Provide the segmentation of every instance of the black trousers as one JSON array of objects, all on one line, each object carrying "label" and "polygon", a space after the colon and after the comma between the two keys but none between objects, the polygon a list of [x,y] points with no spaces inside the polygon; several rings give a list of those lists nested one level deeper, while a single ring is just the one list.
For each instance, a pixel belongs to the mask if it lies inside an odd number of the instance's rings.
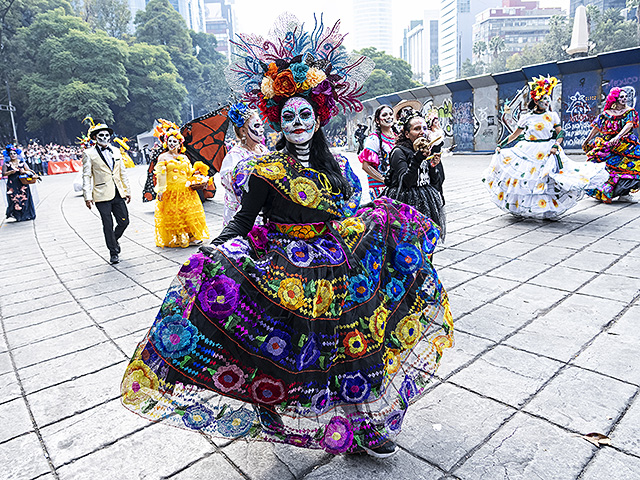
[{"label": "black trousers", "polygon": [[[94,203],[100,214],[103,226],[103,231],[107,247],[111,255],[119,254],[119,250],[117,242],[123,234],[129,223],[128,211],[125,200],[122,198],[116,188],[116,194],[113,200]],[[113,220],[114,216],[116,221],[116,229],[113,228]]]}]

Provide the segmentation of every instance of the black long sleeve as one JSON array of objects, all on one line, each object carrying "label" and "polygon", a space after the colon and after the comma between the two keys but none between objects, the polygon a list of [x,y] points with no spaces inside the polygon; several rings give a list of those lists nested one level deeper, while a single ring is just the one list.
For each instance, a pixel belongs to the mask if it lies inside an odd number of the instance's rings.
[{"label": "black long sleeve", "polygon": [[391,152],[390,163],[390,167],[394,174],[393,184],[398,185],[402,188],[409,188],[415,186],[418,180],[419,168],[425,157],[421,152],[415,152],[402,148],[396,148]]},{"label": "black long sleeve", "polygon": [[270,187],[263,179],[252,175],[249,180],[249,190],[242,195],[241,209],[237,212],[231,221],[223,230],[211,243],[213,245],[219,245],[232,238],[239,236],[246,236],[253,227],[255,223],[256,218],[266,203]]}]

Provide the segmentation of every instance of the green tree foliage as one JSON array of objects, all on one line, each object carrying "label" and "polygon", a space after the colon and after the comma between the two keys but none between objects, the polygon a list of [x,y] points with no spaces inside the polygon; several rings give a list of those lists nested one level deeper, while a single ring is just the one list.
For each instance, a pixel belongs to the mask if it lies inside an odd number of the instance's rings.
[{"label": "green tree foliage", "polygon": [[161,45],[169,47],[173,47],[185,54],[191,54],[193,46],[187,27],[186,23],[182,16],[172,7],[168,0],[151,0],[146,6],[146,10],[141,10],[136,13],[135,21],[136,29],[136,37],[138,41],[154,45]]},{"label": "green tree foliage", "polygon": [[437,82],[439,79],[441,71],[441,67],[437,64],[435,64],[431,66],[429,71],[430,75],[431,82]]},{"label": "green tree foliage", "polygon": [[471,77],[473,76],[480,75],[484,73],[484,64],[480,61],[473,63],[468,58],[461,64],[461,78]]},{"label": "green tree foliage", "polygon": [[129,32],[129,23],[131,19],[131,13],[127,0],[82,0],[81,4],[76,7],[80,16],[91,26],[93,30],[103,30],[109,35],[119,39],[123,37]]},{"label": "green tree foliage", "polygon": [[64,123],[71,120],[77,121],[89,115],[109,122],[113,121],[112,105],[124,106],[128,101],[128,81],[125,68],[127,45],[101,32],[92,33],[88,25],[78,17],[67,15],[63,8],[36,15],[35,21],[29,26],[19,29],[12,41],[12,63],[18,67],[12,72],[17,99],[23,106],[29,130],[36,130],[52,123],[56,126],[61,140],[68,141]]},{"label": "green tree foliage", "polygon": [[619,9],[608,9],[601,13],[594,5],[587,6],[587,17],[589,25],[590,35],[590,41],[594,43],[594,47],[591,53],[596,54],[616,50],[634,47],[638,45],[637,27],[633,21],[625,21],[621,15]]},{"label": "green tree foliage", "polygon": [[507,70],[519,69],[523,66],[552,61],[561,61],[569,59],[569,56],[565,50],[570,44],[573,22],[573,20],[569,21],[566,16],[552,16],[549,23],[550,27],[549,34],[546,35],[544,41],[531,47],[526,47],[523,51],[508,58],[506,62]]},{"label": "green tree foliage", "polygon": [[169,55],[164,48],[145,44],[135,44],[130,47],[128,56],[125,64],[127,75],[129,79],[129,103],[124,107],[117,109],[115,117],[117,127],[119,132],[139,132],[148,130],[157,118],[179,119],[180,115],[180,106],[187,93],[185,87],[178,82],[177,69],[173,64]]},{"label": "green tree foliage", "polygon": [[356,52],[358,54],[365,55],[370,58],[375,62],[375,68],[372,74],[365,83],[364,88],[367,93],[363,98],[371,98],[380,95],[413,88],[420,85],[412,79],[412,73],[411,66],[405,61],[387,54],[372,47],[368,47]]}]

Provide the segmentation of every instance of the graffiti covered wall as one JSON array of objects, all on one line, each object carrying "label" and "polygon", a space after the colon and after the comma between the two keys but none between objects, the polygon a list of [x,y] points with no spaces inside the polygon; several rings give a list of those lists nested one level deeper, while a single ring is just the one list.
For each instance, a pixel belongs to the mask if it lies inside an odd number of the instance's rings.
[{"label": "graffiti covered wall", "polygon": [[596,72],[584,72],[563,76],[563,95],[561,120],[565,134],[562,146],[567,149],[580,149],[591,129],[591,123],[597,115],[600,96],[600,75]]},{"label": "graffiti covered wall", "polygon": [[452,97],[453,108],[452,112],[453,126],[452,124],[453,141],[457,146],[458,151],[474,151],[474,143],[475,125],[473,107],[473,90],[462,90],[453,92]]},{"label": "graffiti covered wall", "polygon": [[485,87],[474,89],[474,112],[478,127],[474,137],[475,141],[475,151],[494,151],[498,140],[499,126],[497,103],[498,96],[497,89],[497,85]]},{"label": "graffiti covered wall", "polygon": [[[603,70],[602,75],[602,84],[603,96],[602,100],[603,104],[607,95],[611,88],[618,87],[624,89],[627,94],[627,105],[638,110],[638,96],[640,93],[640,65],[636,64],[622,67],[611,68]],[[635,133],[638,134],[638,128]]]}]

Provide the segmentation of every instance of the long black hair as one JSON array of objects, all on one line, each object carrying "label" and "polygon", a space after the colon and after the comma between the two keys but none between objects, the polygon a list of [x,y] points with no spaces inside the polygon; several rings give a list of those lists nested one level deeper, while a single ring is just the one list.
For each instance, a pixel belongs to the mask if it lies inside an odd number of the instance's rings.
[{"label": "long black hair", "polygon": [[[379,122],[381,114],[385,108],[390,109],[393,113],[393,109],[387,105],[380,105],[374,112],[374,123],[376,134],[379,140],[379,156],[383,158],[386,157],[386,153],[384,149],[383,150],[382,130]],[[393,126],[392,129],[393,132]]]},{"label": "long black hair", "polygon": [[412,113],[406,116],[404,120],[400,122],[401,128],[396,140],[396,146],[403,146],[413,150],[413,145],[411,141],[407,138],[406,134],[411,130],[412,122],[417,118],[424,118],[418,113]]}]

